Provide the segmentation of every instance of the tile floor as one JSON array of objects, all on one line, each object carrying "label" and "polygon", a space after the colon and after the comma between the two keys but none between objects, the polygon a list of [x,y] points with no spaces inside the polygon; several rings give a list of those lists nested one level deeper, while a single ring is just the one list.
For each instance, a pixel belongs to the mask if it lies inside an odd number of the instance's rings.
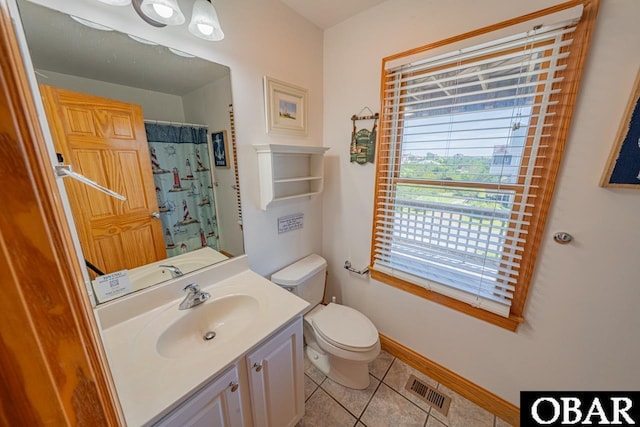
[{"label": "tile floor", "polygon": [[[378,358],[369,365],[370,385],[366,390],[355,390],[346,388],[330,380],[311,364],[305,354],[305,416],[296,427],[377,427],[385,426],[402,427],[406,426],[437,427],[508,427],[507,423],[416,370],[382,350]],[[411,373],[453,399],[447,417],[406,391],[404,387]]]}]

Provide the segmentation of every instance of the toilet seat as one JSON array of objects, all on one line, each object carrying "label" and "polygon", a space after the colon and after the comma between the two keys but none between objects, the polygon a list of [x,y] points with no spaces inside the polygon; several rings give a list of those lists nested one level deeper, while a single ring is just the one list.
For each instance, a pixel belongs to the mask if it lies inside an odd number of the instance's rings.
[{"label": "toilet seat", "polygon": [[349,351],[358,352],[364,352],[372,350],[378,342],[378,331],[370,320],[363,314],[349,307],[337,304],[331,303],[325,307],[314,315],[312,320],[312,324],[316,332],[325,340],[336,347]]}]

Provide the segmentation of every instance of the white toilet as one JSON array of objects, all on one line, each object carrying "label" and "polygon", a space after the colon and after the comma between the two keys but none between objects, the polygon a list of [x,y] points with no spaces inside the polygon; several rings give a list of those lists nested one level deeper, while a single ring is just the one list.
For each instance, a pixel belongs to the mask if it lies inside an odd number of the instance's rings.
[{"label": "white toilet", "polygon": [[357,389],[366,389],[369,384],[368,364],[376,358],[380,352],[380,343],[377,329],[366,316],[352,308],[334,303],[325,306],[321,304],[325,288],[326,262],[320,255],[312,254],[278,271],[271,276],[271,281],[292,292],[310,303],[311,307],[304,316],[304,339],[306,343],[306,353],[312,363],[332,380],[347,387]]}]

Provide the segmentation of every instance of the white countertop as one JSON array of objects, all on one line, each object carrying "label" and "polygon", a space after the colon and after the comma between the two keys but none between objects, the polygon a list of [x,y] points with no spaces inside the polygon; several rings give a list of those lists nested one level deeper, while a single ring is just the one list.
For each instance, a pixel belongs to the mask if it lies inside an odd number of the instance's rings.
[{"label": "white countertop", "polygon": [[[248,269],[245,257],[238,257],[217,266],[213,266],[182,279],[168,282],[169,289],[156,289],[126,297],[118,307],[118,300],[95,310],[103,328],[103,339],[117,391],[127,424],[131,427],[144,425],[159,418],[177,405],[189,394],[202,386],[276,331],[308,308],[308,303]],[[236,336],[216,342],[216,338],[208,342],[204,341],[186,345],[184,355],[171,358],[160,355],[156,347],[158,333],[168,324],[207,304],[185,310],[178,310],[178,306],[184,297],[182,290],[186,282],[197,282],[203,290],[211,294],[210,301],[225,296],[237,294],[251,295],[259,301],[258,313],[244,329]],[[135,314],[136,298],[144,300],[144,309],[141,313]],[[158,304],[153,308],[148,308],[150,300],[157,300]],[[164,299],[156,297],[164,291]]]}]

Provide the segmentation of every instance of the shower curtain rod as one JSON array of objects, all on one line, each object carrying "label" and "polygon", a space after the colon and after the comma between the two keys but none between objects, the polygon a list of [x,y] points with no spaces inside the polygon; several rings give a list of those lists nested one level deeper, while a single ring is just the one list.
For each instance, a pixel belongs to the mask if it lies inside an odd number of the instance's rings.
[{"label": "shower curtain rod", "polygon": [[208,128],[208,126],[206,125],[187,123],[175,122],[156,120],[145,119],[144,121],[145,123],[156,124],[176,125],[177,126],[187,126],[204,128]]}]

